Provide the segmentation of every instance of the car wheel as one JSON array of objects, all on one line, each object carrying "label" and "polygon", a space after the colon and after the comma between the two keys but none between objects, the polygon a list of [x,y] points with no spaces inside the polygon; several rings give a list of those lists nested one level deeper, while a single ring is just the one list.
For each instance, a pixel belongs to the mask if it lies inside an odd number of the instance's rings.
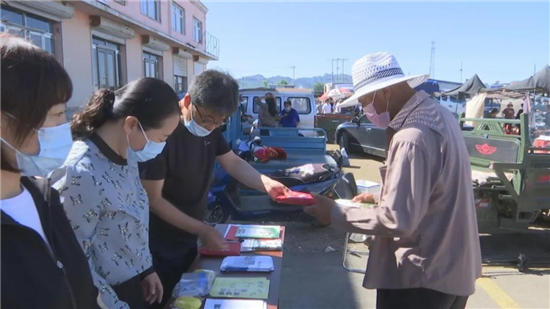
[{"label": "car wheel", "polygon": [[349,147],[349,140],[348,135],[344,132],[340,134],[338,141],[339,148],[341,151],[344,147],[349,154],[351,150]]},{"label": "car wheel", "polygon": [[214,203],[216,204],[210,205],[208,206],[203,220],[204,222],[205,223],[209,225],[213,225],[225,223],[228,219],[230,214],[227,210],[223,208],[221,204],[218,202]]}]

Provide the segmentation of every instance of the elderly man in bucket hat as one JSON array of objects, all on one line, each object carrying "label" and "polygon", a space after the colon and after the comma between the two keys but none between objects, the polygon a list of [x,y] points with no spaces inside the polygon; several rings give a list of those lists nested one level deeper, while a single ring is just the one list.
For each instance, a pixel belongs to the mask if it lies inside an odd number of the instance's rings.
[{"label": "elderly man in bucket hat", "polygon": [[355,94],[340,106],[361,104],[366,115],[372,123],[393,133],[388,148],[386,166],[381,168],[382,182],[380,196],[364,195],[356,197],[356,201],[378,203],[375,207],[365,208],[346,207],[324,197],[316,196],[317,204],[306,209],[306,212],[318,218],[322,223],[331,224],[338,230],[342,231],[374,235],[363,286],[368,289],[377,289],[377,308],[464,308],[469,295],[475,293],[475,280],[481,276],[481,255],[473,193],[471,183],[471,170],[468,152],[458,123],[451,113],[432,99],[424,91],[416,92],[413,88],[426,80],[427,75],[405,77],[394,56],[388,53],[376,53],[367,55],[356,62],[352,69]]}]

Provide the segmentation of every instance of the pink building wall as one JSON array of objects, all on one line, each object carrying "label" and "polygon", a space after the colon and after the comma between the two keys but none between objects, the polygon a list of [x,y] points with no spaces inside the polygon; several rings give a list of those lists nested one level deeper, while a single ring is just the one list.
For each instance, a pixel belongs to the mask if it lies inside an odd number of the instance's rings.
[{"label": "pink building wall", "polygon": [[[92,69],[92,40],[89,16],[86,14],[75,10],[73,18],[64,20],[62,24],[62,30],[63,36],[62,40],[63,46],[63,58],[64,66],[71,78],[73,83],[73,95],[71,99],[68,103],[68,107],[77,107],[86,105],[94,91],[92,78],[93,74]],[[78,44],[75,44],[75,40],[78,40]]]}]

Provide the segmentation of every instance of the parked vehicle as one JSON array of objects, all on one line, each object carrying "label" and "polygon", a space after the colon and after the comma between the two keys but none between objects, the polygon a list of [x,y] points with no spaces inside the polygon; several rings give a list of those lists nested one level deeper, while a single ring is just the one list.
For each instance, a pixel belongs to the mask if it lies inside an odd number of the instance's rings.
[{"label": "parked vehicle", "polygon": [[[329,194],[342,173],[337,163],[326,151],[326,145],[325,132],[321,129],[312,128],[308,129],[290,128],[260,128],[267,130],[269,134],[261,137],[261,145],[272,147],[282,147],[287,154],[286,160],[271,160],[265,163],[250,161],[251,165],[265,175],[278,176],[277,171],[298,167],[308,164],[326,166],[328,173],[322,177],[310,179],[302,183],[289,180],[279,179],[293,190],[297,191],[312,192],[320,194]],[[219,166],[217,166],[214,173],[214,177],[209,196],[207,210],[204,221],[210,224],[222,223],[230,216],[236,220],[256,220],[260,218],[268,219],[276,217],[280,219],[281,215],[293,219],[302,219],[313,220],[303,213],[303,207],[283,205],[274,202],[265,194],[243,186],[238,183]],[[225,125],[223,134],[228,143],[236,153],[240,152],[238,141],[246,141],[253,136],[242,133],[245,129],[241,120],[241,111],[236,111]],[[303,132],[304,136],[299,135]]]},{"label": "parked vehicle", "polygon": [[315,128],[321,128],[327,132],[326,138],[329,143],[333,143],[336,142],[336,130],[340,124],[353,120],[356,116],[352,114],[319,114],[315,116]]},{"label": "parked vehicle", "polygon": [[[315,106],[315,99],[312,91],[307,89],[291,88],[258,88],[254,89],[244,89],[239,91],[242,99],[241,104],[242,111],[247,115],[251,115],[254,119],[258,119],[259,107],[254,102],[254,98],[262,98],[268,92],[274,95],[280,112],[284,109],[284,103],[286,100],[290,100],[294,109],[298,112],[300,119],[299,129],[303,129],[314,128]],[[313,134],[316,132],[310,131],[299,132],[304,135],[307,134]],[[243,128],[250,128],[251,124],[245,124]]]},{"label": "parked vehicle", "polygon": [[336,139],[341,150],[343,147],[349,152],[361,152],[385,158],[386,154],[386,131],[373,125],[365,115],[358,115],[350,122],[343,123],[336,128]]}]

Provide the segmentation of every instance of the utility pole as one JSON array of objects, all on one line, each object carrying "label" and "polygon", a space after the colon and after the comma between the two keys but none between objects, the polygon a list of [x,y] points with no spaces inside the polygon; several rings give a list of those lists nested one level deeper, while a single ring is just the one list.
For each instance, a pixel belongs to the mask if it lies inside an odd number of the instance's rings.
[{"label": "utility pole", "polygon": [[460,81],[462,84],[463,76],[463,62],[461,62],[460,75]]},{"label": "utility pole", "polygon": [[431,44],[431,49],[430,66],[430,70],[429,70],[431,79],[432,78],[435,78],[435,52],[436,48],[435,45],[435,41],[432,41]]},{"label": "utility pole", "polygon": [[332,70],[331,77],[331,83],[334,84],[334,60],[336,59],[331,59]]},{"label": "utility pole", "polygon": [[295,72],[296,66],[292,65],[294,66],[289,67],[293,70],[293,76],[292,85],[295,85]]},{"label": "utility pole", "polygon": [[336,58],[335,61],[336,59],[336,71],[337,81],[338,83],[339,75],[339,64],[340,58]]},{"label": "utility pole", "polygon": [[346,82],[345,78],[344,71],[345,66],[344,65],[345,61],[350,60],[346,58],[345,60],[344,58],[340,60],[342,60],[342,82]]}]

